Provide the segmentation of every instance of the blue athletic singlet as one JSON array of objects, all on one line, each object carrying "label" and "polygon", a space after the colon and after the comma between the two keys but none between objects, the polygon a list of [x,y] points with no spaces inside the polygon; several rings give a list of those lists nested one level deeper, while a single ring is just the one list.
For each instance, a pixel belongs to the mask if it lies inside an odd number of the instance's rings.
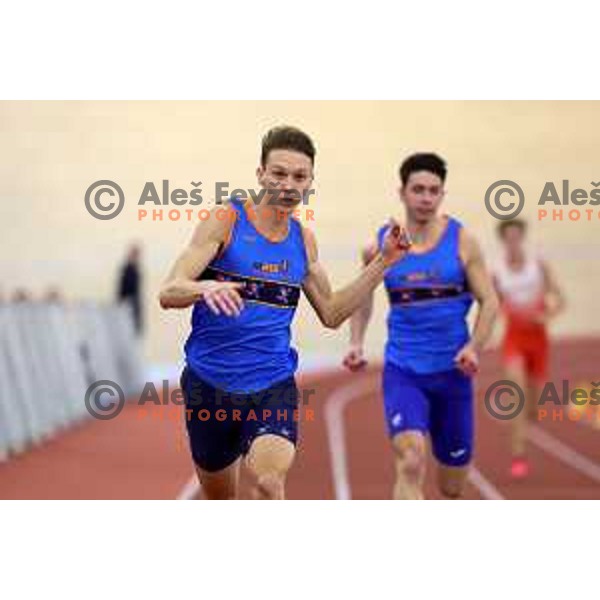
[{"label": "blue athletic singlet", "polygon": [[238,318],[213,314],[202,300],[194,305],[192,316],[192,330],[185,346],[185,352],[188,365],[197,376],[217,388],[230,392],[252,392],[265,389],[293,375],[297,367],[297,353],[291,346],[291,324],[299,298],[302,284],[307,272],[307,262],[301,225],[296,219],[290,218],[287,238],[279,242],[272,242],[259,233],[250,220],[243,202],[234,200],[230,203],[236,214],[229,242],[220,255],[213,260],[199,278],[217,280],[242,282],[244,286],[240,292],[245,304]]},{"label": "blue athletic singlet", "polygon": [[[387,270],[385,277],[385,285],[390,302],[390,309],[388,317],[388,338],[385,351],[385,362],[416,373],[431,373],[447,371],[455,368],[454,359],[456,354],[469,338],[466,316],[472,304],[472,296],[468,289],[463,265],[459,255],[459,233],[462,225],[452,217],[448,217],[447,226],[437,245],[428,252],[420,254],[410,253]],[[387,227],[383,226],[378,232],[378,241],[380,249]]]}]

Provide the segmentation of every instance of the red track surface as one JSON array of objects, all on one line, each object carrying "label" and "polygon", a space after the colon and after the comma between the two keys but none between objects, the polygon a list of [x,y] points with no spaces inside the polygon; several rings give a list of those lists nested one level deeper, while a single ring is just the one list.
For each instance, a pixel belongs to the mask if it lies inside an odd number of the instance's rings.
[{"label": "red track surface", "polygon": [[[148,414],[142,418],[136,405],[128,405],[117,419],[110,421],[88,421],[21,455],[0,466],[0,499],[171,499],[177,497],[192,474],[192,466],[182,434],[181,423]],[[392,456],[385,436],[377,367],[364,374],[351,375],[341,369],[301,377],[299,383],[316,391],[309,403],[315,414],[314,421],[302,423],[299,452],[288,481],[288,497],[292,499],[335,498],[335,490],[324,407],[335,391],[343,387],[354,389],[367,379],[375,381],[369,389],[347,404],[343,419],[348,478],[352,498],[369,499],[390,497],[393,475]],[[483,407],[483,392],[490,383],[503,378],[496,353],[486,355],[478,382],[476,468],[503,497],[521,499],[566,498],[600,498],[600,430],[593,429],[589,424],[543,420],[537,426],[553,443],[557,440],[568,447],[571,461],[565,463],[565,451],[556,454],[530,443],[532,474],[525,482],[514,482],[509,479],[508,425],[489,416]],[[550,377],[558,384],[564,378],[573,385],[600,380],[597,358],[600,354],[600,340],[581,340],[555,343]],[[428,470],[427,497],[436,497],[433,462]],[[482,498],[481,490],[469,483],[466,498]],[[577,454],[573,465],[572,450]]]}]

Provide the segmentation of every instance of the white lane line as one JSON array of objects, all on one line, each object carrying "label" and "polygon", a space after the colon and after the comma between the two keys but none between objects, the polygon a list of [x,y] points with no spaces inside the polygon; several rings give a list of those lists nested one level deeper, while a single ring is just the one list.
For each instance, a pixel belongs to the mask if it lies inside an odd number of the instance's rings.
[{"label": "white lane line", "polygon": [[349,480],[344,429],[344,419],[343,415],[345,407],[353,400],[370,391],[374,391],[373,385],[378,379],[370,378],[359,382],[350,383],[337,388],[326,401],[324,409],[333,480],[336,499],[345,500],[351,499],[351,492]]},{"label": "white lane line", "polygon": [[198,479],[197,475],[193,475],[186,483],[180,491],[175,500],[191,500],[195,499],[199,492],[201,488]]},{"label": "white lane line", "polygon": [[[351,488],[348,473],[348,466],[345,437],[344,411],[349,403],[370,391],[374,392],[373,386],[379,379],[372,378],[364,380],[359,384],[355,383],[347,384],[335,390],[325,402],[325,415],[333,479],[336,499],[345,500],[351,499]],[[481,472],[473,464],[469,472],[469,480],[478,490],[483,498],[491,500],[504,500],[505,498],[493,484],[483,476]]]},{"label": "white lane line", "polygon": [[527,431],[528,437],[532,443],[572,468],[589,477],[597,482],[600,482],[600,466],[596,463],[571,448],[535,424],[530,424]]},{"label": "white lane line", "polygon": [[483,498],[487,500],[504,500],[506,499],[492,483],[487,479],[483,475],[474,465],[471,465],[468,477],[469,481],[476,487]]}]

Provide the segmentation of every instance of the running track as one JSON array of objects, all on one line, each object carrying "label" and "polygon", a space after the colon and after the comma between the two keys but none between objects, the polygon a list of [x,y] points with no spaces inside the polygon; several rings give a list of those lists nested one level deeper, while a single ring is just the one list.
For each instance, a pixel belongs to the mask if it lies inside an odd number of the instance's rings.
[{"label": "running track", "polygon": [[[110,421],[87,421],[0,465],[0,499],[169,499],[192,496],[196,490],[180,420],[171,421],[167,414],[141,417],[136,406],[128,405],[117,419]],[[300,450],[288,481],[288,498],[293,499],[331,499],[336,498],[375,499],[389,497],[393,478],[393,462],[384,431],[379,383],[379,368],[375,366],[360,375],[349,374],[340,368],[301,376],[298,383],[303,387],[317,390],[310,400],[310,408],[314,409],[314,421],[301,423]],[[490,383],[503,378],[495,352],[485,355],[478,381],[476,460],[466,495],[470,499],[523,499],[600,498],[600,431],[586,423],[541,421],[531,429],[530,457],[533,469],[530,478],[523,482],[512,482],[507,474],[509,430],[506,424],[490,417],[483,407],[483,392]],[[569,379],[573,385],[599,380],[600,339],[579,339],[554,343],[551,380]],[[427,484],[427,496],[435,499],[434,472],[430,467]]]}]

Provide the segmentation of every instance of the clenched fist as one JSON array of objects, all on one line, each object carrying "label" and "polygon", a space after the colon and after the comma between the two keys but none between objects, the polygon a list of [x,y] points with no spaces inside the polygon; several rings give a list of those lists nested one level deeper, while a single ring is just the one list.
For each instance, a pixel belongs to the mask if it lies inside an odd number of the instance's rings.
[{"label": "clenched fist", "polygon": [[399,222],[392,218],[389,222],[389,226],[383,240],[382,249],[382,255],[387,266],[390,266],[405,256],[411,246],[411,241],[407,231]]},{"label": "clenched fist", "polygon": [[343,360],[343,365],[352,372],[356,372],[361,370],[368,364],[364,356],[362,347],[356,346],[351,346],[351,347],[346,355]]}]

